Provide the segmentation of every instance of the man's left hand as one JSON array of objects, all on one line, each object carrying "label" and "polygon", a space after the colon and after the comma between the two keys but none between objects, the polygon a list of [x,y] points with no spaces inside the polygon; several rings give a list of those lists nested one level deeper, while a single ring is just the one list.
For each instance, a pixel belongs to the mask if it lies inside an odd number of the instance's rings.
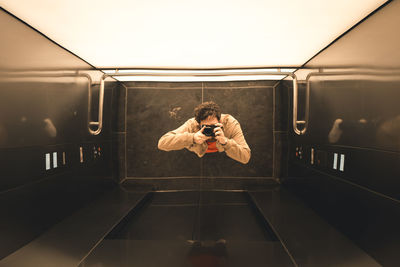
[{"label": "man's left hand", "polygon": [[226,144],[228,139],[224,134],[222,127],[223,125],[220,123],[218,123],[215,125],[219,127],[214,128],[215,137],[220,144],[224,145]]}]

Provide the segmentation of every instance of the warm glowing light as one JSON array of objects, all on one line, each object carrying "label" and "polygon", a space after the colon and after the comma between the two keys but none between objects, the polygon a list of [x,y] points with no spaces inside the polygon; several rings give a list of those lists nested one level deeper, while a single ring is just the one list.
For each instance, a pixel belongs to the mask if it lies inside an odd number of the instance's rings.
[{"label": "warm glowing light", "polygon": [[184,81],[227,81],[250,80],[280,80],[286,77],[286,74],[294,71],[294,69],[279,69],[276,68],[272,69],[241,69],[219,70],[142,70],[134,69],[130,70],[126,69],[122,70],[102,70],[119,81]]},{"label": "warm glowing light", "polygon": [[323,48],[348,29],[386,1],[384,0],[339,0],[333,1],[311,0],[266,1],[252,0],[206,0],[202,1],[188,0],[184,1],[176,0],[163,1],[159,0],[115,0],[111,2],[103,0],[0,0],[1,6],[74,53],[99,68],[168,68],[172,69],[187,68],[210,68],[281,67],[299,67]]},{"label": "warm glowing light", "polygon": [[280,80],[287,76],[283,75],[256,75],[252,76],[248,75],[242,75],[238,76],[221,76],[209,77],[211,76],[203,77],[179,76],[125,76],[113,77],[120,81],[158,81],[179,82],[195,82],[218,81],[235,81],[258,80]]}]

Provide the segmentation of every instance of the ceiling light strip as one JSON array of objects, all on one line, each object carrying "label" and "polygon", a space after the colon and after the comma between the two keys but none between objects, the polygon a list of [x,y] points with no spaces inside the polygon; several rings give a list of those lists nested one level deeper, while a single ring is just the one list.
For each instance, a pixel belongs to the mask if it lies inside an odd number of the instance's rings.
[{"label": "ceiling light strip", "polygon": [[292,75],[292,71],[283,71],[279,69],[269,69],[265,70],[261,69],[251,70],[243,70],[237,69],[239,70],[217,70],[209,71],[211,70],[194,71],[172,70],[133,70],[135,71],[123,70],[125,71],[115,70],[114,72],[106,71],[106,75],[111,76],[177,76],[181,77],[185,76],[196,77],[225,76],[232,76],[251,75],[249,76],[258,75]]}]

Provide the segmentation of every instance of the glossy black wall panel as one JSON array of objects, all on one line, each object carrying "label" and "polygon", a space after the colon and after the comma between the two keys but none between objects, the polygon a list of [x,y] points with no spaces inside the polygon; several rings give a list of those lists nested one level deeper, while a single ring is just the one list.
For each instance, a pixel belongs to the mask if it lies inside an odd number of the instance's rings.
[{"label": "glossy black wall panel", "polygon": [[398,256],[400,233],[398,226],[400,222],[400,210],[398,202],[353,184],[347,182],[343,179],[336,177],[311,169],[305,167],[296,163],[290,163],[291,177],[285,184],[319,214],[331,224],[341,231],[384,266],[398,266]]},{"label": "glossy black wall panel", "polygon": [[[304,137],[292,135],[292,139],[297,144],[307,145],[307,149],[304,153],[310,162],[311,147],[331,152],[328,156],[332,161],[334,152],[346,155],[345,171],[336,173],[351,181],[375,191],[394,197],[399,197],[400,185],[398,180],[399,170],[396,166],[400,163],[399,152],[400,136],[397,129],[400,125],[400,108],[396,103],[400,96],[400,91],[395,89],[400,86],[400,80],[394,79],[390,80],[372,77],[362,79],[332,80],[332,76],[328,82],[321,77],[318,81],[311,83],[310,111],[310,120],[309,129]],[[293,145],[290,153],[295,153]],[[332,166],[329,166],[328,171],[332,171]],[[341,123],[334,122],[340,118]]]},{"label": "glossy black wall panel", "polygon": [[[345,80],[327,81],[322,77],[315,82],[311,82],[310,113],[310,125],[308,134],[316,143],[328,143],[336,145],[341,145],[362,147],[395,151],[400,151],[400,135],[398,134],[400,127],[400,107],[397,100],[400,99],[400,92],[398,89],[400,85],[400,79],[390,79],[383,77],[377,77],[359,78],[350,76]],[[337,129],[334,122],[340,119],[342,121]]]},{"label": "glossy black wall panel", "polygon": [[[48,82],[44,77],[43,81],[38,81],[38,78],[24,78],[25,81],[20,81],[8,82],[4,80],[0,81],[0,148],[42,145],[61,143],[75,142],[94,139],[99,140],[109,139],[111,136],[111,120],[112,116],[111,111],[113,93],[116,83],[107,82],[105,87],[104,106],[104,117],[103,121],[104,129],[99,135],[94,137],[89,134],[87,126],[88,116],[88,80],[85,78],[74,78],[75,82],[70,78],[60,78],[54,79],[58,82]],[[98,116],[98,86],[92,87],[92,120],[97,120]]]},{"label": "glossy black wall panel", "polygon": [[288,170],[288,134],[292,129],[290,124],[289,126],[289,116],[291,116],[291,112],[289,111],[290,87],[285,84],[287,83],[280,82],[278,85],[274,86],[274,105],[274,121],[273,130],[274,134],[273,159],[273,177],[281,179],[287,178]]},{"label": "glossy black wall panel", "polygon": [[289,88],[291,86],[286,86],[285,83],[281,82],[274,86],[274,92],[273,90],[274,96],[274,105],[273,103],[274,109],[274,131],[285,132],[287,132],[289,128],[289,114],[291,117],[291,112],[289,112],[289,93],[290,95]]},{"label": "glossy black wall panel", "polygon": [[[400,206],[399,202],[400,192],[399,172],[400,158],[398,143],[397,119],[399,110],[395,103],[398,98],[398,82],[349,80],[351,81],[321,81],[312,85],[309,130],[305,136],[296,136],[291,131],[289,148],[290,158],[289,178],[284,184],[305,200],[331,223],[353,240],[363,249],[385,266],[396,266],[399,260],[397,251],[400,246],[399,238],[400,232],[397,226],[400,219]],[[339,118],[343,120],[335,137],[332,133],[335,129],[333,122]],[[343,172],[339,169],[342,153],[345,158]],[[334,153],[338,154],[338,162],[334,170]],[[311,150],[314,149],[314,163],[311,162]],[[296,154],[299,148],[302,155]]]},{"label": "glossy black wall panel", "polygon": [[127,88],[123,84],[119,83],[114,87],[114,90],[112,92],[111,126],[113,145],[113,155],[112,157],[113,161],[113,165],[114,175],[117,181],[121,181],[126,178],[126,122],[127,104],[126,106],[127,98]]},{"label": "glossy black wall panel", "polygon": [[112,131],[122,133],[126,132],[126,115],[127,109],[126,111],[127,105],[127,87],[120,83],[118,83],[115,87],[114,92],[113,90],[112,105]]},{"label": "glossy black wall panel", "polygon": [[273,150],[274,148],[273,173],[273,177],[278,178],[283,178],[287,177],[288,171],[288,133],[286,132],[274,132],[274,145]]},{"label": "glossy black wall panel", "polygon": [[0,243],[0,258],[2,258],[38,236],[52,226],[71,214],[83,205],[91,201],[108,190],[114,185],[110,179],[101,179],[97,176],[80,175],[75,172],[64,172],[51,178],[27,185],[18,190],[14,190],[0,195],[0,210],[2,215],[0,222],[2,240]]},{"label": "glossy black wall panel", "polygon": [[[113,171],[111,157],[112,152],[111,131],[111,98],[114,85],[110,84],[106,87],[104,111],[104,126],[103,133],[95,138],[90,136],[87,129],[88,107],[87,85],[81,86],[71,83],[48,83],[44,81],[32,83],[14,83],[10,86],[5,86],[1,82],[0,95],[4,96],[1,107],[2,111],[2,146],[0,150],[0,165],[1,169],[0,190],[0,197],[4,205],[0,205],[0,211],[2,215],[0,221],[0,234],[4,243],[0,249],[0,259],[30,241],[41,233],[102,193],[113,188]],[[45,154],[50,156],[50,169],[46,168]],[[80,161],[80,148],[82,148],[83,162]],[[56,161],[52,158],[54,152],[58,153]],[[70,190],[66,194],[64,190]]]},{"label": "glossy black wall panel", "polygon": [[[400,162],[400,154],[398,153],[360,148],[356,148],[337,146],[321,145],[305,142],[296,142],[291,144],[290,151],[290,160],[296,162],[300,163],[333,176],[338,177],[363,187],[367,190],[372,190],[392,198],[399,199],[400,188],[398,178],[400,174],[400,170],[398,166]],[[302,159],[296,156],[296,147],[301,147],[302,155]],[[334,170],[334,156],[335,152],[338,156],[336,168]],[[311,149],[314,149],[314,164],[311,163]],[[339,170],[342,162],[341,155],[344,155],[343,166],[343,171]],[[293,171],[291,175],[296,175]]]},{"label": "glossy black wall panel", "polygon": [[88,99],[87,85],[88,81],[83,79],[80,83],[74,83],[62,82],[58,83],[36,82],[25,82],[1,83],[0,100],[1,113],[0,118],[0,123],[2,130],[2,137],[0,140],[0,147],[12,147],[51,144],[62,142],[69,142],[79,140],[86,136],[88,131],[86,129],[88,112],[86,108]]},{"label": "glossy black wall panel", "polygon": [[41,83],[37,81],[31,84],[26,82],[20,83],[15,82],[11,84],[5,83],[0,83],[0,90],[2,137],[0,145],[0,164],[3,177],[0,182],[0,192],[40,179],[44,176],[49,176],[45,170],[45,153],[50,152],[57,152],[48,149],[49,144],[54,146],[64,144],[65,150],[58,150],[59,157],[65,151],[67,164],[71,161],[70,155],[79,153],[79,143],[95,142],[100,143],[111,140],[111,103],[112,91],[115,85],[109,83],[105,90],[104,113],[104,128],[102,133],[97,137],[90,136],[87,126],[88,108],[87,82],[77,83]]}]

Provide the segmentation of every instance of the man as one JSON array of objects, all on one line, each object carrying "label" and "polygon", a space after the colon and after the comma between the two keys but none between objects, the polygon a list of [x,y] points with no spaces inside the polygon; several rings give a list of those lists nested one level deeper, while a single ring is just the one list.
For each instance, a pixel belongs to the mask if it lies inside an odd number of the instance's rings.
[{"label": "man", "polygon": [[188,120],[180,127],[163,135],[158,142],[158,148],[165,151],[178,150],[185,148],[195,153],[202,158],[206,153],[225,152],[227,156],[244,164],[248,163],[250,159],[251,153],[250,149],[244,137],[239,123],[235,118],[228,114],[221,114],[220,107],[215,103],[211,101],[205,102],[196,107],[194,111],[195,117]]}]

